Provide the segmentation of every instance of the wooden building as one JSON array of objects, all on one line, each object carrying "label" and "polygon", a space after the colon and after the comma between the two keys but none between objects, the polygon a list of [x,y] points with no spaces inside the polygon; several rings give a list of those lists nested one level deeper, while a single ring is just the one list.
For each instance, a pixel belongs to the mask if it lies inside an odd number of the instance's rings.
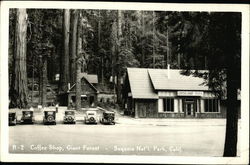
[{"label": "wooden building", "polygon": [[[98,83],[98,80],[97,75],[93,75],[84,73],[81,73],[81,103],[82,107],[94,107],[96,106],[98,91],[94,85]],[[60,105],[67,106],[70,108],[76,107],[75,106],[76,99],[75,84],[71,85],[73,86],[70,86],[68,91],[67,92],[67,93],[62,94],[59,96],[60,100]]]},{"label": "wooden building", "polygon": [[221,118],[226,116],[225,101],[220,100],[208,87],[204,85],[204,79],[202,78],[191,76],[193,75],[188,76],[181,74],[181,70],[169,69],[157,69],[135,68],[128,68],[123,89],[124,114],[133,116],[137,118]]}]

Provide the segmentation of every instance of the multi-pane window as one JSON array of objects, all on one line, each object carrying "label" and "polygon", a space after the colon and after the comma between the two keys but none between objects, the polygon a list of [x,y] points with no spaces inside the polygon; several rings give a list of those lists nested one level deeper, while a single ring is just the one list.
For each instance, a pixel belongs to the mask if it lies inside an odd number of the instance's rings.
[{"label": "multi-pane window", "polygon": [[218,100],[216,99],[205,99],[205,112],[219,112],[218,107]]},{"label": "multi-pane window", "polygon": [[172,98],[165,98],[163,103],[164,105],[164,112],[174,112],[174,99]]}]

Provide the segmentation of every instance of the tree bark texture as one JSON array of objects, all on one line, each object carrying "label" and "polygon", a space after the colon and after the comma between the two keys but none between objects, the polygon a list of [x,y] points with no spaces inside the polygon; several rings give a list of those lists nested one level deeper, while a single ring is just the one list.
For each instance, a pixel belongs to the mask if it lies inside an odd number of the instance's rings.
[{"label": "tree bark texture", "polygon": [[[119,54],[121,45],[120,41],[121,43],[122,33],[122,11],[120,10],[118,10],[117,21],[117,33],[118,41],[116,53],[117,57],[116,58],[116,63],[118,58],[119,59],[118,55],[119,57]],[[120,80],[121,74],[120,76],[120,71],[118,68],[116,73],[117,79],[116,92],[117,96],[117,103],[121,103],[122,102],[121,97],[121,87],[122,89]]]},{"label": "tree bark texture", "polygon": [[142,41],[141,48],[141,55],[142,53],[141,60],[141,67],[145,67],[144,66],[145,61],[144,63],[145,60],[145,54],[144,41],[142,40],[146,40],[144,39],[145,35],[145,17],[144,19],[145,15],[144,17],[144,11],[141,11],[141,22],[142,34],[141,39],[143,42]]},{"label": "tree bark texture", "polygon": [[38,73],[39,71],[38,77],[39,75],[39,82],[38,80],[39,86],[39,104],[42,105],[42,69],[40,68],[43,68],[42,63],[42,56],[40,53],[38,60],[39,60],[38,64],[39,66]]},{"label": "tree bark texture", "polygon": [[41,98],[42,102],[42,106],[45,107],[47,106],[46,102],[47,104],[47,59],[46,55],[43,59],[42,70],[42,100]]},{"label": "tree bark texture", "polygon": [[68,9],[64,9],[63,25],[64,41],[63,39],[64,45],[64,50],[62,58],[62,62],[61,80],[61,90],[62,92],[66,92],[68,88],[69,76],[69,41],[70,23],[70,10]]},{"label": "tree bark texture", "polygon": [[77,46],[77,32],[78,20],[78,16],[79,16],[77,12],[75,11],[73,11],[73,16],[72,20],[73,18],[72,25],[72,30],[71,37],[72,35],[71,44],[71,49],[70,66],[70,81],[72,85],[76,82],[76,73],[75,75],[76,69],[76,63],[75,65]]},{"label": "tree bark texture", "polygon": [[[80,110],[81,108],[81,79],[80,75],[81,71],[81,64],[82,48],[82,39],[81,37],[82,33],[81,18],[82,17],[78,16],[77,35],[77,56],[75,64],[76,66],[76,84],[75,89],[76,89],[75,93],[76,91],[76,110]],[[79,15],[80,14],[78,10],[77,13]]]},{"label": "tree bark texture", "polygon": [[[100,47],[101,43],[101,19],[100,12],[102,11],[98,10],[98,55],[100,56],[101,51],[100,53],[101,47],[101,45]],[[103,65],[104,61],[104,57],[103,59],[104,54],[101,54],[101,82],[103,85],[104,81],[104,63]]]},{"label": "tree bark texture", "polygon": [[28,104],[28,95],[27,91],[28,91],[27,84],[27,80],[26,59],[26,51],[27,47],[26,43],[27,27],[27,16],[26,9],[17,9],[16,21],[15,34],[15,47],[13,65],[13,70],[11,86],[10,93],[10,100],[11,98],[10,107],[26,108]]},{"label": "tree bark texture", "polygon": [[155,68],[155,11],[153,11],[153,44],[152,42],[153,48],[152,47],[153,51],[152,49],[153,58],[153,68]]}]

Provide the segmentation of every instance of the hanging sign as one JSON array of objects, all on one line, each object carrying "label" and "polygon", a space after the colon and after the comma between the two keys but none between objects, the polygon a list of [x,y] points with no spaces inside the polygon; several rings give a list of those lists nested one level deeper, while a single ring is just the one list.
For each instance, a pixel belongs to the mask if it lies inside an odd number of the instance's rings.
[{"label": "hanging sign", "polygon": [[177,96],[203,96],[203,92],[201,91],[177,91]]}]

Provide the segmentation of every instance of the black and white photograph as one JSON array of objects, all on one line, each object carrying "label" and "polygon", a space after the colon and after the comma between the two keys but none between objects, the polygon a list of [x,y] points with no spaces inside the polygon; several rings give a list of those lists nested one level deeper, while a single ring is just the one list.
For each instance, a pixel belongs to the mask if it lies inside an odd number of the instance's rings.
[{"label": "black and white photograph", "polygon": [[65,3],[49,2],[40,6],[37,2],[16,3],[4,2],[3,7],[5,17],[1,16],[1,20],[6,22],[1,28],[1,106],[1,152],[3,161],[45,161],[86,162],[163,163],[198,163],[249,164],[249,159],[249,5],[236,5],[236,10],[227,5],[184,5],[160,3],[84,2]]}]

